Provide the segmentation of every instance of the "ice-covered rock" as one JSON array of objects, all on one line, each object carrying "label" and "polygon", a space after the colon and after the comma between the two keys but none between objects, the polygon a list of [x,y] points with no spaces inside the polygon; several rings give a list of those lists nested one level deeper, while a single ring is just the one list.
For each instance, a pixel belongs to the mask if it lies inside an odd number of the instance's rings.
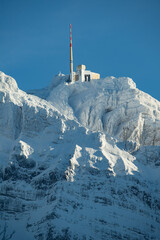
[{"label": "ice-covered rock", "polygon": [[16,82],[12,77],[8,76],[2,72],[0,72],[0,89],[4,90],[5,92],[8,91],[18,91],[18,86]]},{"label": "ice-covered rock", "polygon": [[136,144],[136,149],[141,145],[160,145],[160,103],[149,95],[137,89],[135,84],[132,79],[125,77],[121,78],[107,77],[107,78],[83,83],[79,82],[70,85],[62,83],[52,89],[48,99],[61,113],[72,119],[76,119],[84,126],[94,131],[103,131],[113,137],[114,137],[120,141],[131,141]]},{"label": "ice-covered rock", "polygon": [[[160,185],[159,164],[160,151],[159,146],[152,146],[159,144],[159,135],[160,105],[158,101],[137,89],[135,83],[129,78],[118,78],[110,77],[89,82],[69,84],[64,81],[68,78],[61,74],[54,78],[50,86],[45,89],[37,91],[30,91],[32,95],[19,90],[15,81],[1,72],[0,90],[0,137],[0,238],[16,240],[20,239],[29,240],[76,239],[80,240],[85,239],[129,239],[133,240],[140,239],[158,239],[160,234]],[[36,97],[34,93],[42,98]]]}]

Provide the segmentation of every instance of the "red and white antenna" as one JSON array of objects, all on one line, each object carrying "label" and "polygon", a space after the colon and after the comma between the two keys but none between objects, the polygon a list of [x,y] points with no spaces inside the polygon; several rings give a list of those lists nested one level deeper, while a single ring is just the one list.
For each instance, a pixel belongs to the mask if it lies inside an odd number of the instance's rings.
[{"label": "red and white antenna", "polygon": [[71,23],[70,26],[70,79],[72,83],[74,81],[73,77],[74,79],[73,74],[73,56],[72,43],[72,36],[71,27]]}]

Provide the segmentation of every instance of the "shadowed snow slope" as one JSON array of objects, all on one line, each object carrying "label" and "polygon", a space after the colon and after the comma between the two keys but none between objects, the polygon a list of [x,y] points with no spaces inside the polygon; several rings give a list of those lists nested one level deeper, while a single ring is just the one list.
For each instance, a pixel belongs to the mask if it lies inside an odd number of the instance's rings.
[{"label": "shadowed snow slope", "polygon": [[160,234],[160,199],[159,180],[160,160],[159,133],[160,103],[148,95],[136,89],[135,83],[129,78],[121,78],[117,79],[113,77],[82,83],[68,84],[64,81],[68,78],[64,75],[55,77],[53,81],[49,87],[41,90],[30,91],[31,95],[19,90],[14,79],[4,74],[0,73],[0,193],[0,239],[25,240],[80,239],[109,239],[158,239]]}]

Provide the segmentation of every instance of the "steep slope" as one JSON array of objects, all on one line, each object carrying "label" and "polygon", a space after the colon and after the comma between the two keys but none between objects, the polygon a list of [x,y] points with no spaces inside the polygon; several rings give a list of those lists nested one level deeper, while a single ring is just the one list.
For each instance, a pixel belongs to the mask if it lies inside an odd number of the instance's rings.
[{"label": "steep slope", "polygon": [[[49,96],[50,102],[19,90],[14,79],[0,72],[0,110],[1,114],[0,121],[0,232],[0,238],[16,240],[20,239],[29,240],[37,239],[41,240],[62,239],[158,239],[160,232],[160,215],[159,166],[160,146],[143,146],[132,155],[126,151],[126,142],[117,145],[117,140],[106,134],[107,130],[103,127],[101,133],[99,128],[100,124],[96,119],[94,124],[86,124],[92,131],[82,125],[77,121],[85,108],[86,100],[83,106],[81,102],[88,93],[87,89],[95,87],[96,80],[92,85],[79,83],[69,85],[59,82],[64,81],[64,76],[56,78],[49,88],[38,92],[43,96]],[[97,109],[99,116],[103,105],[102,98]],[[93,101],[97,93],[92,90],[89,94]],[[109,90],[107,83],[104,82],[106,96]],[[159,105],[155,99],[155,105],[147,108],[151,110]],[[134,84],[130,79],[130,86],[134,88]],[[124,82],[123,90],[129,86]],[[151,125],[154,125],[155,118],[151,120]],[[85,116],[81,121],[85,126]],[[101,86],[97,87],[98,94]],[[120,89],[116,94],[121,95]],[[137,108],[138,102],[133,107]]]},{"label": "steep slope", "polygon": [[52,89],[48,99],[62,113],[68,117],[74,119],[76,118],[82,125],[94,131],[102,131],[117,139],[120,141],[132,141],[134,148],[139,148],[140,145],[160,145],[160,103],[149,95],[137,89],[135,84],[131,78],[122,78],[108,77],[104,79],[97,80],[93,80],[90,82],[86,82],[82,83],[78,82],[74,84],[64,84],[62,75],[60,84]]}]

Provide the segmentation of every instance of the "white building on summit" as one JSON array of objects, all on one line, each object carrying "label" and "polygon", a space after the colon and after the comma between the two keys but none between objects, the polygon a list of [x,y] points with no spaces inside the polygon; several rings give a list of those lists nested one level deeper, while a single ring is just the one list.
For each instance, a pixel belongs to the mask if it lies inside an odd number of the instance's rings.
[{"label": "white building on summit", "polygon": [[100,74],[92,72],[88,70],[86,70],[86,66],[84,65],[78,65],[76,71],[76,73],[74,73],[74,80],[77,81],[78,81],[78,80],[82,82],[89,81],[93,79],[100,79]]},{"label": "white building on summit", "polygon": [[72,82],[79,81],[83,82],[92,80],[93,79],[100,79],[100,74],[92,72],[88,70],[86,70],[86,66],[84,65],[78,65],[76,71],[77,72],[73,72],[73,58],[72,41],[71,24],[70,25],[70,79],[68,79]]}]

